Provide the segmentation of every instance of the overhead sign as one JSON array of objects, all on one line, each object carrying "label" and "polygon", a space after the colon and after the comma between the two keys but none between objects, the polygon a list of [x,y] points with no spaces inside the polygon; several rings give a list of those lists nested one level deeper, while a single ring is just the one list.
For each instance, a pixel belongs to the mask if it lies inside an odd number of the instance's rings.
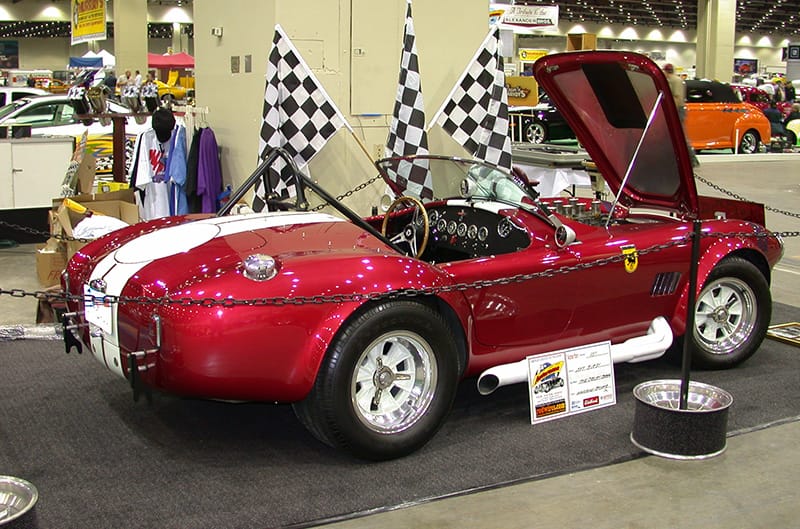
[{"label": "overhead sign", "polygon": [[520,61],[529,62],[535,62],[539,58],[547,54],[547,50],[539,49],[523,48],[518,49],[518,56]]},{"label": "overhead sign", "polygon": [[73,45],[78,43],[106,39],[106,4],[105,0],[71,0],[71,42]]},{"label": "overhead sign", "polygon": [[522,5],[490,4],[490,22],[499,21],[501,29],[512,30],[516,33],[531,33],[538,30],[556,30],[558,25],[559,6],[555,5],[551,6],[533,5]]}]

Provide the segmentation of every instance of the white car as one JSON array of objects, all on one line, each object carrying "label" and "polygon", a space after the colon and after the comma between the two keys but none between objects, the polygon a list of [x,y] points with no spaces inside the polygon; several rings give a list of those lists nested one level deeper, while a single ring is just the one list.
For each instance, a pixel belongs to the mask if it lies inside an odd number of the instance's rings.
[{"label": "white car", "polygon": [[[113,167],[113,124],[104,125],[95,119],[88,127],[77,116],[66,94],[58,95],[44,95],[20,99],[0,108],[0,127],[10,127],[9,135],[12,135],[15,127],[30,126],[31,136],[73,136],[78,138],[88,129],[87,149],[97,157],[97,174],[110,174]],[[150,124],[137,124],[132,117],[126,119],[125,131],[126,139],[126,152],[131,153],[136,136],[148,128]],[[108,101],[108,112],[129,114],[132,110],[116,102]],[[126,160],[131,158],[127,155]]]},{"label": "white car", "polygon": [[27,87],[5,86],[0,88],[0,106],[2,106],[25,97],[44,95],[48,95],[50,93],[39,88]]}]

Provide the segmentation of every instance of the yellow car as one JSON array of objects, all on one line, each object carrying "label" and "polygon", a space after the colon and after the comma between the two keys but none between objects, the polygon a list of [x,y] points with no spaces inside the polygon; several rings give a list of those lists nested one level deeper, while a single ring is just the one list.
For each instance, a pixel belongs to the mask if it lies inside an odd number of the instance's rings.
[{"label": "yellow car", "polygon": [[187,90],[185,87],[178,85],[170,85],[159,80],[155,80],[158,90],[159,99],[163,101],[172,101],[185,99],[187,95]]}]

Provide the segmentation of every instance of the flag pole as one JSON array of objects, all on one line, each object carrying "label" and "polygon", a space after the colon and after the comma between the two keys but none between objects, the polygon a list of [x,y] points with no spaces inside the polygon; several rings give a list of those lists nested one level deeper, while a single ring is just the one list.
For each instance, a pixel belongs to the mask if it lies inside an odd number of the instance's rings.
[{"label": "flag pole", "polygon": [[366,155],[372,165],[375,161],[372,156],[368,151],[362,140],[361,140],[352,128],[349,128],[350,132],[352,136],[355,140],[357,144],[360,148],[362,152]]}]

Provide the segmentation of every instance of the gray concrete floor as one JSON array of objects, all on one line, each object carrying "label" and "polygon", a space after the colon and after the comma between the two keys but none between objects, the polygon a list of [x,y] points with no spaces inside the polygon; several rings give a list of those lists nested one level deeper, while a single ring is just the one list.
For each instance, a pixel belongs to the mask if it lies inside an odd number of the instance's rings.
[{"label": "gray concrete floor", "polygon": [[[435,528],[494,527],[507,529],[540,527],[656,529],[660,528],[699,527],[707,529],[754,528],[800,528],[799,456],[796,443],[800,433],[800,408],[798,404],[798,415],[793,421],[729,438],[727,451],[719,457],[701,461],[680,461],[651,457],[566,475],[410,506],[387,506],[387,511],[330,524],[325,527],[341,529],[374,528]],[[797,213],[800,209],[800,154],[722,155],[702,155],[697,174],[726,189],[750,200],[764,203],[773,208]],[[23,245],[16,248],[0,249],[0,289],[37,290],[34,245]],[[774,269],[772,286],[773,300],[800,307],[800,237],[785,239],[785,255]],[[36,301],[31,298],[19,298],[3,295],[0,299],[0,327],[35,323]],[[800,218],[767,211],[767,227],[778,232],[800,230]],[[700,194],[725,196],[720,192],[698,182]]]}]

